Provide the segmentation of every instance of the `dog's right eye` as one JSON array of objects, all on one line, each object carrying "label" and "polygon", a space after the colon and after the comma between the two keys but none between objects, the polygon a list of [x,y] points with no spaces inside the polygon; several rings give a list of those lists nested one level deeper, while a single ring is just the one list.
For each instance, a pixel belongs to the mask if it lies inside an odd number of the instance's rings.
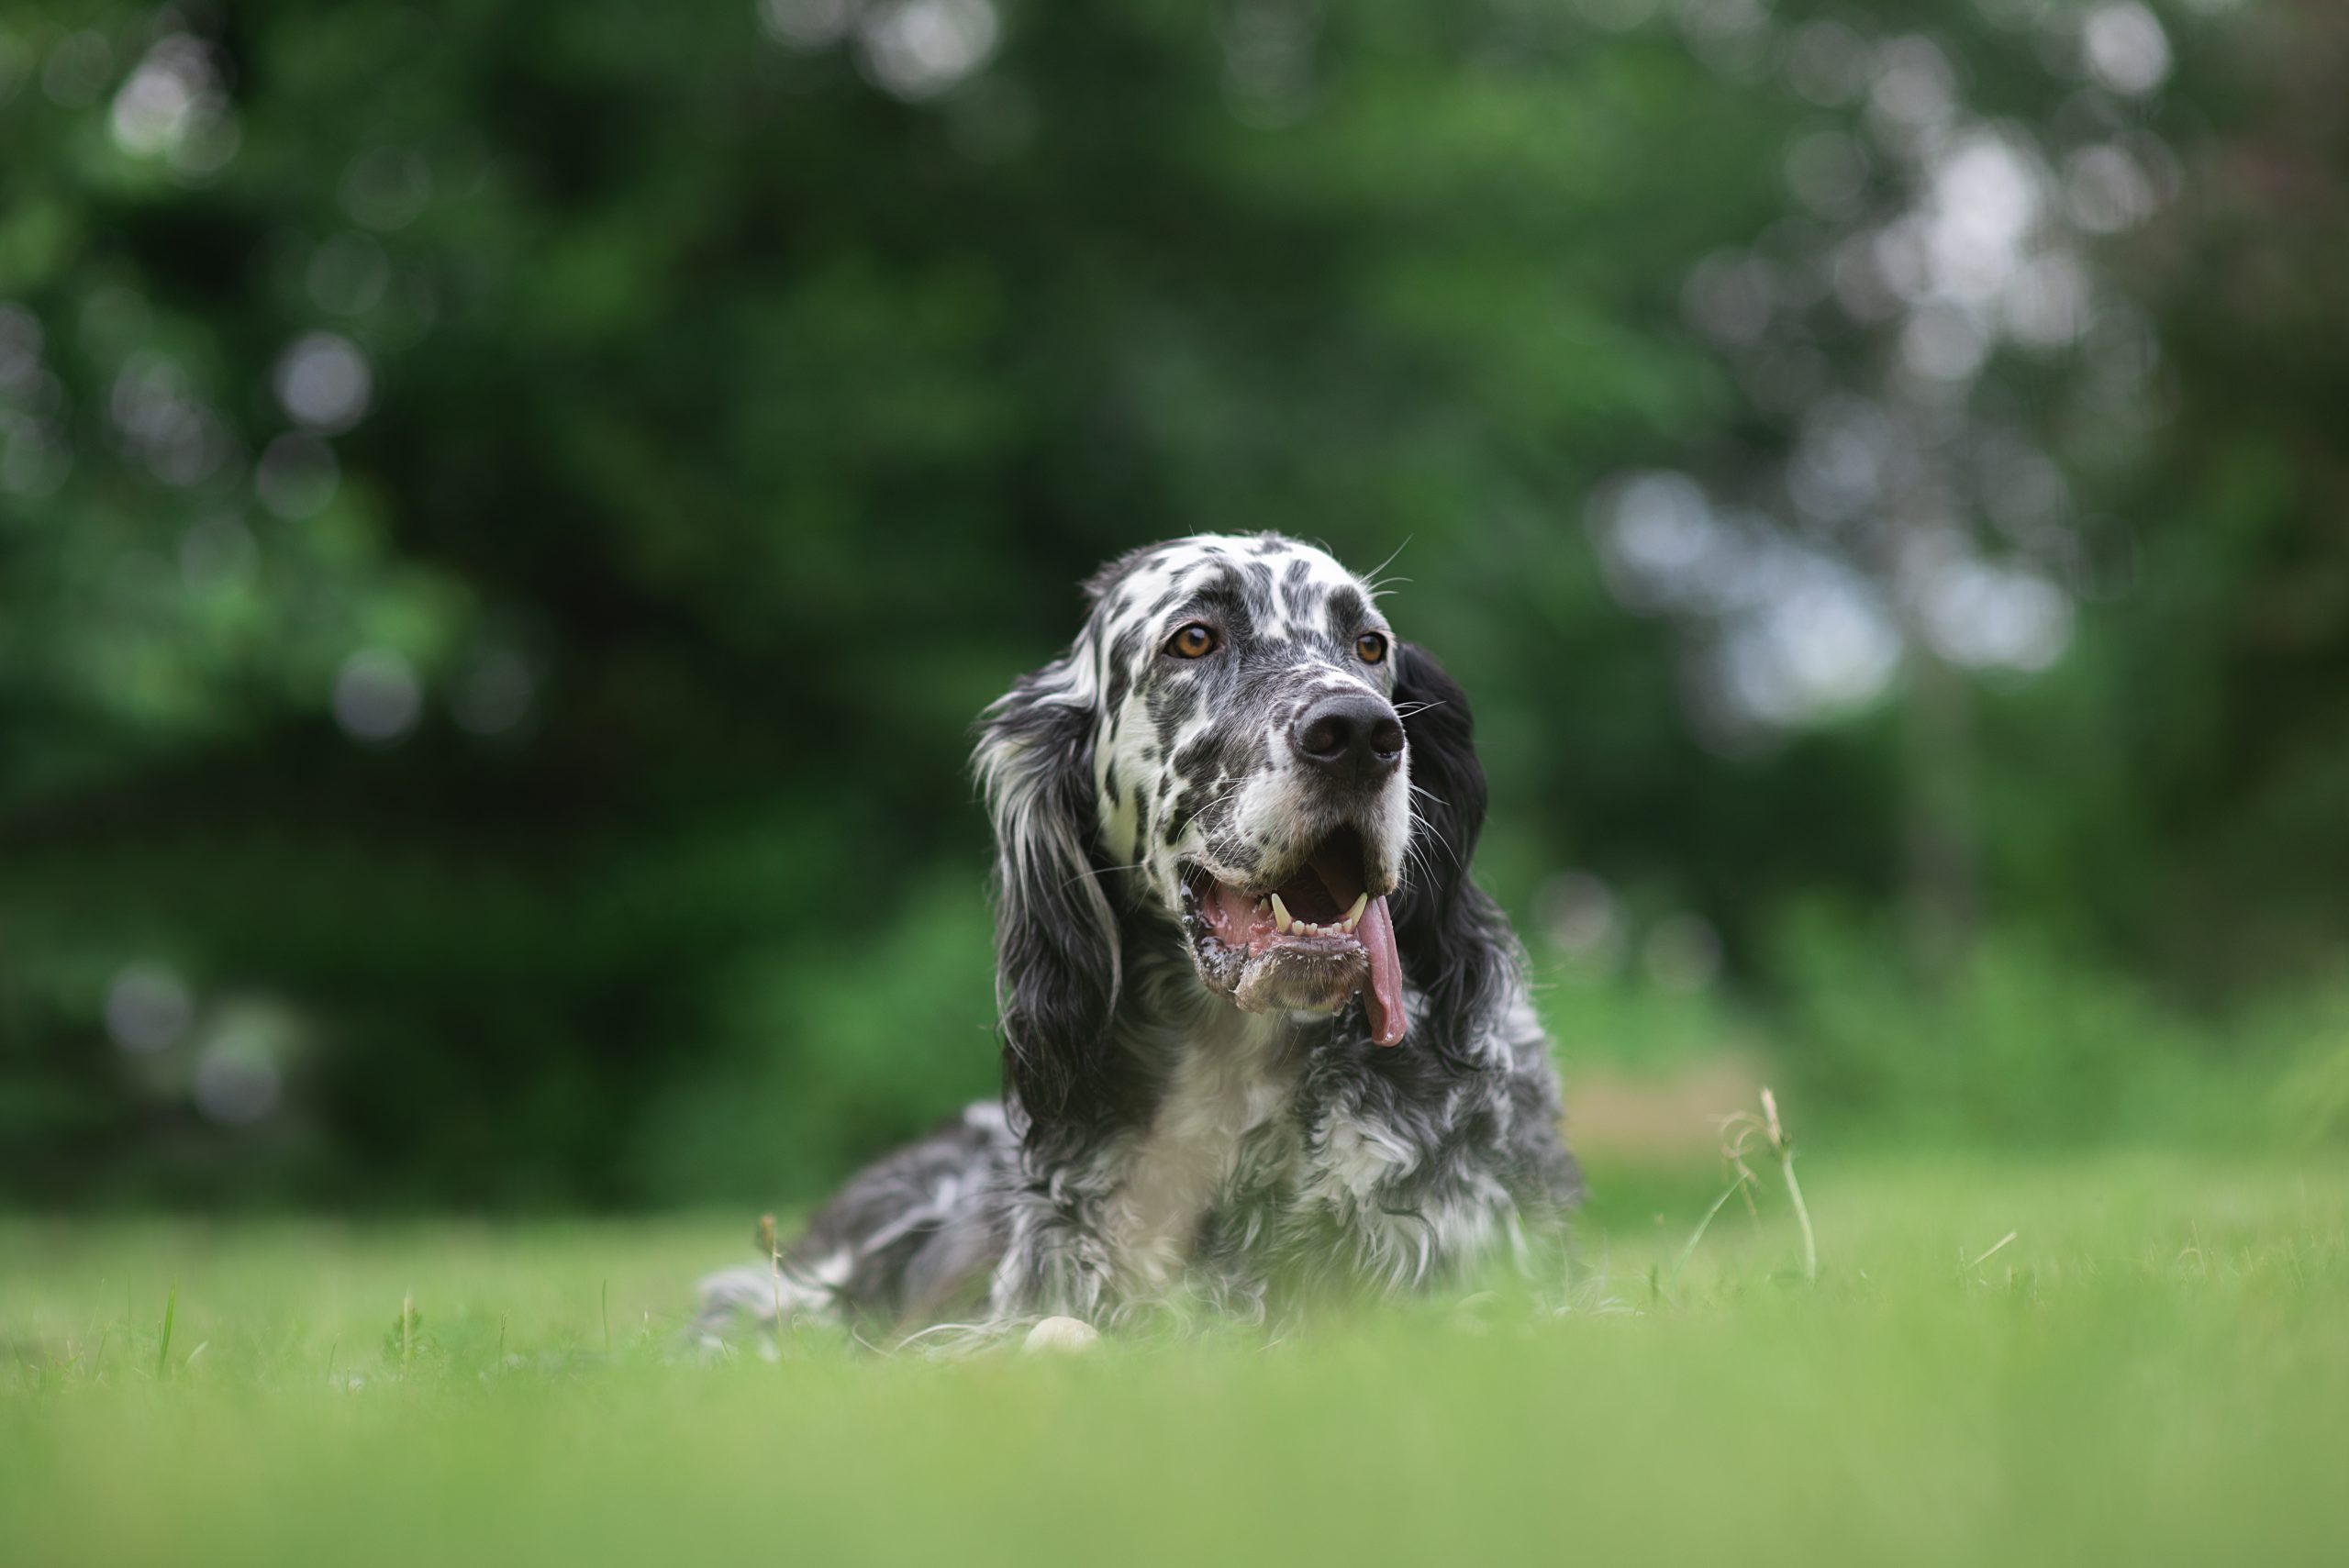
[{"label": "dog's right eye", "polygon": [[1187,660],[1201,658],[1212,652],[1218,645],[1218,636],[1214,629],[1204,623],[1193,622],[1179,628],[1166,644],[1166,651],[1174,657]]}]

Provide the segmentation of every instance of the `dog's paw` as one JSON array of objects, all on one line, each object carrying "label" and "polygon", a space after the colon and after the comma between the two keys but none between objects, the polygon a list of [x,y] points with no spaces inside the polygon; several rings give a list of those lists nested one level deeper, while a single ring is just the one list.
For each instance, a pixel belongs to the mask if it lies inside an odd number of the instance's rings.
[{"label": "dog's paw", "polygon": [[1086,1351],[1097,1345],[1100,1337],[1097,1329],[1082,1320],[1068,1316],[1052,1316],[1041,1319],[1029,1332],[1022,1344],[1023,1353],[1043,1352],[1077,1353]]}]

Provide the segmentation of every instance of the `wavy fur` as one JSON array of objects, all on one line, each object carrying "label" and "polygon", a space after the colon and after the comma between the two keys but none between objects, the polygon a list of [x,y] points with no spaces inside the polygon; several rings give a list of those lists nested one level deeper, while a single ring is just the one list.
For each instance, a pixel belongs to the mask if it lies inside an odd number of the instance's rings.
[{"label": "wavy fur", "polygon": [[[981,718],[974,762],[996,838],[996,946],[1005,1091],[860,1173],[814,1219],[780,1268],[739,1270],[705,1282],[705,1332],[744,1318],[836,1316],[911,1337],[985,1340],[1048,1314],[1111,1327],[1195,1310],[1259,1318],[1324,1290],[1420,1290],[1508,1254],[1528,1263],[1557,1242],[1580,1186],[1562,1140],[1556,1077],[1505,916],[1468,876],[1487,796],[1465,695],[1424,650],[1392,639],[1371,589],[1320,551],[1278,536],[1191,539],[1122,557],[1089,584],[1090,614],[1067,652],[1014,684]],[[1202,888],[1275,886],[1334,832],[1352,835],[1373,890],[1387,886],[1410,1026],[1398,1047],[1380,1049],[1352,990],[1257,1011],[1198,913]],[[1335,784],[1297,737],[1335,702],[1351,713],[1398,717],[1407,745],[1386,774]],[[1193,622],[1215,628],[1215,657],[1179,661],[1166,651],[1170,632]],[[1365,636],[1392,651],[1367,660]]]}]

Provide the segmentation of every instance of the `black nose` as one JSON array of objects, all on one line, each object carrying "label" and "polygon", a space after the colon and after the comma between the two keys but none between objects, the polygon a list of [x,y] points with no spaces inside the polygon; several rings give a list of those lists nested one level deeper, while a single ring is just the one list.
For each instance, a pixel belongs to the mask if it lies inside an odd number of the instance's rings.
[{"label": "black nose", "polygon": [[1305,709],[1292,733],[1292,744],[1300,759],[1336,783],[1364,786],[1380,782],[1396,770],[1405,751],[1405,732],[1390,704],[1374,693],[1359,691],[1318,699]]}]

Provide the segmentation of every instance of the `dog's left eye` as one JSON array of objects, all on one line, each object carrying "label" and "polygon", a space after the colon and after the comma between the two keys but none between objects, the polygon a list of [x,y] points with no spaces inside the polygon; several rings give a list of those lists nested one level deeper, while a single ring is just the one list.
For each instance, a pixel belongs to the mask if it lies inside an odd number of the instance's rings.
[{"label": "dog's left eye", "polygon": [[1204,623],[1193,622],[1179,628],[1166,644],[1166,651],[1175,657],[1187,660],[1202,658],[1214,651],[1219,644],[1215,630]]},{"label": "dog's left eye", "polygon": [[1375,664],[1382,662],[1386,656],[1388,646],[1387,639],[1381,634],[1372,632],[1361,635],[1356,640],[1355,650],[1359,657],[1365,662]]}]

